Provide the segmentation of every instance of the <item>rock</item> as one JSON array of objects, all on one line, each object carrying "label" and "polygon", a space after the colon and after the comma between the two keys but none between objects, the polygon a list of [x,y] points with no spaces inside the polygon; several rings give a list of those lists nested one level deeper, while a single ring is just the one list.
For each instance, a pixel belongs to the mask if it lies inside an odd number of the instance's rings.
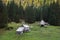
[{"label": "rock", "polygon": [[29,25],[25,24],[23,24],[24,28],[24,32],[29,32],[30,28],[29,29]]},{"label": "rock", "polygon": [[23,34],[24,28],[25,27],[20,27],[16,30],[17,34]]}]

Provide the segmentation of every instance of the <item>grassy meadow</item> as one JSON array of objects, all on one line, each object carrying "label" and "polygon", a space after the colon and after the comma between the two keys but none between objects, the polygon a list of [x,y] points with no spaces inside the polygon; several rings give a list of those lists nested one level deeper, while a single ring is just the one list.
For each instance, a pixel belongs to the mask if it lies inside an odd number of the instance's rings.
[{"label": "grassy meadow", "polygon": [[30,28],[30,32],[24,33],[21,35],[17,35],[16,33],[16,29],[22,24],[19,23],[15,23],[13,22],[8,24],[9,27],[13,27],[15,29],[11,30],[0,29],[0,40],[60,40],[60,27],[58,26],[45,26],[48,28],[42,27],[40,27],[37,23],[29,24],[31,27]]}]

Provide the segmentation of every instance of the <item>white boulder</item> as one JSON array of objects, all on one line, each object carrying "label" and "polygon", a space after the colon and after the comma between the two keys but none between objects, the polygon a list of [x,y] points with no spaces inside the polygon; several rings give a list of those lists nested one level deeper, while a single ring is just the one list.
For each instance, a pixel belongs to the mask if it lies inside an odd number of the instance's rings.
[{"label": "white boulder", "polygon": [[25,27],[20,27],[16,30],[17,34],[23,34],[24,28]]},{"label": "white boulder", "polygon": [[44,20],[41,20],[40,25],[45,25],[46,24]]},{"label": "white boulder", "polygon": [[29,25],[25,24],[23,24],[24,28],[24,31],[27,32],[30,30]]}]

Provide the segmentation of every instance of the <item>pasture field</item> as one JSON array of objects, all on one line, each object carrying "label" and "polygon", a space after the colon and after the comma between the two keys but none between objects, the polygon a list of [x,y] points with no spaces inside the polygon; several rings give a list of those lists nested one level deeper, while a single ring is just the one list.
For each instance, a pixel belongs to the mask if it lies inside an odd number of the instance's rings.
[{"label": "pasture field", "polygon": [[[11,30],[0,29],[0,40],[60,40],[60,27],[58,26],[52,26],[40,27],[37,23],[29,24],[31,27],[30,28],[30,32],[24,33],[21,35],[17,35],[16,33],[16,29],[22,24],[18,23],[15,23],[13,22],[8,24],[9,27],[13,27],[13,29]],[[47,27],[47,28],[46,29],[46,27]]]}]

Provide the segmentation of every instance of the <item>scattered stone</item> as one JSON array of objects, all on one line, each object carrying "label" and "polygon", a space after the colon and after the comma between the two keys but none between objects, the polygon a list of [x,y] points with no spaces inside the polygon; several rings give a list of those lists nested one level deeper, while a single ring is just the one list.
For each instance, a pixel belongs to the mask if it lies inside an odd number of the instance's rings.
[{"label": "scattered stone", "polygon": [[25,24],[22,25],[16,30],[17,34],[23,34],[25,32],[29,32],[30,30],[29,25]]}]

